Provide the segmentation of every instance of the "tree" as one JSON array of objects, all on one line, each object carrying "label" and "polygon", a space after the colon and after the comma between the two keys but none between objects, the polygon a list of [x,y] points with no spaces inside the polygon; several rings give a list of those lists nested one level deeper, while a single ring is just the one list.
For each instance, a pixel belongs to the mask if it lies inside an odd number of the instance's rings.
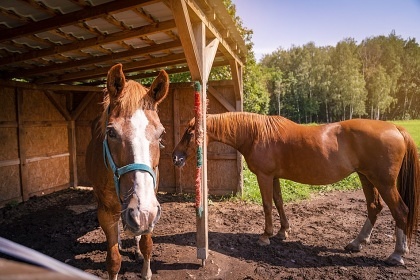
[{"label": "tree", "polygon": [[403,49],[404,49],[401,60],[402,66],[402,73],[398,81],[397,90],[397,95],[398,103],[396,113],[400,119],[420,118],[420,48],[415,39],[410,39],[405,42]]},{"label": "tree", "polygon": [[332,63],[333,73],[331,83],[331,89],[333,93],[333,98],[337,103],[341,104],[341,108],[337,108],[337,110],[341,115],[341,119],[344,120],[348,117],[349,119],[353,118],[353,115],[365,115],[365,103],[366,97],[365,82],[360,71],[362,65],[357,53],[357,46],[354,39],[349,38],[339,42],[336,46],[335,50],[332,54]]}]

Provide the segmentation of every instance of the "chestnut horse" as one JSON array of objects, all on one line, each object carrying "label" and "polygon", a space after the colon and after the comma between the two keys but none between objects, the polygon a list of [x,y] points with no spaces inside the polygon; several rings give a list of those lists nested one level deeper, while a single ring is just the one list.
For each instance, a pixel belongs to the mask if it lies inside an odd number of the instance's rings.
[{"label": "chestnut horse", "polygon": [[[417,150],[412,138],[405,129],[388,122],[380,121],[356,119],[316,126],[300,125],[280,116],[267,116],[250,113],[234,112],[236,113],[208,114],[206,121],[208,142],[217,141],[224,143],[236,149],[242,154],[250,169],[257,177],[263,203],[265,218],[265,229],[258,242],[261,245],[268,245],[273,234],[272,213],[272,199],[279,213],[281,226],[277,236],[281,239],[286,239],[289,228],[288,221],[284,211],[279,178],[286,179],[305,184],[320,185],[335,183],[356,171],[360,179],[366,199],[368,216],[358,236],[345,247],[349,251],[360,251],[363,243],[368,243],[378,215],[383,207],[381,197],[388,206],[396,223],[396,242],[394,252],[387,258],[386,262],[393,265],[404,264],[403,256],[408,250],[412,236],[416,234],[419,208],[420,184],[420,171]],[[192,118],[181,140],[172,153],[174,165],[183,166],[188,158],[195,152],[194,138],[195,120]]]},{"label": "chestnut horse", "polygon": [[121,256],[119,252],[119,237],[118,222],[121,217],[125,230],[137,237],[137,246],[143,255],[144,261],[141,273],[143,279],[151,279],[150,259],[153,244],[152,239],[152,231],[159,219],[161,210],[156,195],[159,177],[158,168],[160,154],[161,138],[164,130],[157,113],[157,107],[167,95],[169,86],[169,79],[165,71],[161,71],[149,89],[134,81],[125,79],[121,64],[117,64],[109,70],[103,105],[104,109],[102,114],[92,126],[92,139],[87,149],[86,160],[86,168],[88,176],[93,184],[94,192],[98,202],[98,220],[107,238],[107,256],[106,261],[108,274],[110,279],[116,279],[121,266]]}]

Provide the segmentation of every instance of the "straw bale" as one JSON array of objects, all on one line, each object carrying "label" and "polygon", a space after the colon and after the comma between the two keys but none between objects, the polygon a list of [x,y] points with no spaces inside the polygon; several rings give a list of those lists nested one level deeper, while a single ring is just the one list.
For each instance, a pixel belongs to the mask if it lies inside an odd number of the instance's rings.
[{"label": "straw bale", "polygon": [[69,162],[69,157],[65,156],[38,161],[27,163],[28,172],[28,183],[29,181],[28,191],[29,195],[36,193],[45,192],[49,189],[64,185],[70,183]]},{"label": "straw bale", "polygon": [[29,127],[25,128],[26,138],[26,153],[27,158],[39,156],[49,156],[68,152],[68,131],[67,126],[55,126],[53,127]]},{"label": "straw bale", "polygon": [[0,121],[16,121],[16,95],[14,91],[14,88],[6,87],[2,87],[4,88],[0,88],[0,102],[1,106],[0,115]]},{"label": "straw bale", "polygon": [[2,201],[6,201],[14,199],[19,200],[21,199],[20,186],[20,178],[19,165],[14,165],[12,166],[8,166],[0,167],[0,205],[2,205]]},{"label": "straw bale", "polygon": [[5,160],[19,159],[18,149],[18,145],[17,128],[0,128],[0,138],[2,143],[0,146],[0,161]]}]

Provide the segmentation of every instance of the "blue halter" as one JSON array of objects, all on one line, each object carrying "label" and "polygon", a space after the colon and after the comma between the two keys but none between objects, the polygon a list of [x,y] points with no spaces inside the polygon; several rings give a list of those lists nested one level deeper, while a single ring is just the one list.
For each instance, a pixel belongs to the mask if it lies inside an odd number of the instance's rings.
[{"label": "blue halter", "polygon": [[[119,168],[115,164],[112,157],[107,140],[107,135],[105,132],[105,136],[103,142],[103,154],[105,166],[108,168],[109,165],[113,173],[115,187],[116,189],[117,195],[120,199],[120,177],[126,173],[137,170],[148,172],[152,176],[154,188],[156,189],[156,177],[155,173],[152,168],[145,164],[139,163],[132,163]],[[109,106],[108,109],[106,123],[106,128],[108,124]]]}]

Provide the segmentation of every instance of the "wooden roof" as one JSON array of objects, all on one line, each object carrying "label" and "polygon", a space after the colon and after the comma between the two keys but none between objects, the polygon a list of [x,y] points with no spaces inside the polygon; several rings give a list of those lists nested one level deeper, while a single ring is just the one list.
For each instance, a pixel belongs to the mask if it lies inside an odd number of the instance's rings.
[{"label": "wooden roof", "polygon": [[165,69],[169,73],[187,72],[191,68],[188,58],[194,50],[194,40],[189,40],[190,26],[197,22],[204,23],[206,43],[216,39],[218,43],[213,66],[232,65],[243,66],[246,54],[246,45],[221,0],[118,0],[114,1],[104,0],[15,0],[13,1],[0,1],[0,79],[7,80],[19,78],[38,84],[58,84],[89,85],[102,84],[109,68],[116,63],[123,63],[125,72],[128,78],[135,79],[154,76],[158,70]]}]

